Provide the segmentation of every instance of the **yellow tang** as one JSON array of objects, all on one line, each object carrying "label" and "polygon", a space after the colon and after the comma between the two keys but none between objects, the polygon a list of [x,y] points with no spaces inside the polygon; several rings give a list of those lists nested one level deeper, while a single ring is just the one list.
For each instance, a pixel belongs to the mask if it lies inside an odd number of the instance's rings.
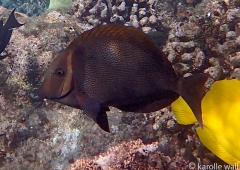
[{"label": "yellow tang", "polygon": [[[208,93],[207,92],[202,101],[202,107],[203,129],[199,127],[197,129],[197,133],[202,143],[211,151],[222,160],[231,165],[237,164],[240,165],[240,81],[235,79],[231,80],[224,80],[215,82],[212,86]],[[197,122],[196,118],[189,107],[180,96],[172,105],[172,109],[176,117],[178,123],[184,125],[192,124]]]}]

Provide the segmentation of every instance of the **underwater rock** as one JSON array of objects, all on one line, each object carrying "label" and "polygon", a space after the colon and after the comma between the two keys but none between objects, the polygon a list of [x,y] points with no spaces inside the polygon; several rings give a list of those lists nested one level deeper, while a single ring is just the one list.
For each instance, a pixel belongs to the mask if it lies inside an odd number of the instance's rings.
[{"label": "underwater rock", "polygon": [[143,17],[139,22],[140,26],[145,26],[148,22],[148,17]]},{"label": "underwater rock", "polygon": [[224,24],[220,26],[220,29],[219,27],[220,32],[225,33],[227,33],[229,30],[229,25],[228,24]]},{"label": "underwater rock", "polygon": [[236,38],[237,35],[235,31],[230,31],[226,33],[226,41],[232,40]]},{"label": "underwater rock", "polygon": [[203,72],[208,73],[211,78],[215,80],[220,80],[223,76],[223,71],[221,66],[217,65],[216,66],[210,67]]},{"label": "underwater rock", "polygon": [[146,16],[147,13],[146,8],[139,8],[139,17],[140,19]]},{"label": "underwater rock", "polygon": [[236,39],[236,43],[239,47],[240,45],[240,37],[239,35]]},{"label": "underwater rock", "polygon": [[152,24],[155,24],[157,21],[157,19],[155,15],[151,15],[149,18],[149,22]]},{"label": "underwater rock", "polygon": [[194,69],[198,69],[203,66],[204,62],[206,58],[205,54],[204,53],[201,49],[197,48],[195,48],[195,52],[194,50],[196,57],[194,58],[193,65]]},{"label": "underwater rock", "polygon": [[181,56],[181,60],[184,62],[187,62],[192,60],[195,56],[193,53],[185,53]]},{"label": "underwater rock", "polygon": [[235,20],[239,18],[240,18],[240,9],[235,8],[233,9],[229,9],[227,12],[227,21],[231,21],[230,22]]},{"label": "underwater rock", "polygon": [[139,21],[138,23],[137,15],[130,15],[130,26],[137,28],[139,27]]},{"label": "underwater rock", "polygon": [[126,7],[126,2],[122,1],[124,2],[120,2],[122,3],[118,6],[118,10],[122,12],[123,11],[125,11]]},{"label": "underwater rock", "polygon": [[232,73],[231,76],[232,79],[236,78],[236,79],[240,80],[240,68],[235,68]]}]

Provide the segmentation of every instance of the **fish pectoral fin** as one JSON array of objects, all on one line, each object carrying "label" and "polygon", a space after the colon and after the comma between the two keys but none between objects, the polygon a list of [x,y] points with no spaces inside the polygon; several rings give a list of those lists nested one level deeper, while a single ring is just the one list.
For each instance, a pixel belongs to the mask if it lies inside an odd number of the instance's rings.
[{"label": "fish pectoral fin", "polygon": [[80,106],[84,111],[87,115],[87,116],[91,118],[92,118],[95,122],[101,109],[100,107],[100,103],[96,100],[92,98],[90,98],[87,94],[82,91],[76,90],[75,92],[75,96]]},{"label": "fish pectoral fin", "polygon": [[100,127],[102,129],[107,132],[110,132],[109,128],[107,115],[105,110],[101,108],[100,103],[96,100],[92,98],[90,98],[87,94],[80,90],[75,90],[75,96],[80,106],[86,114],[89,117],[95,121]]}]

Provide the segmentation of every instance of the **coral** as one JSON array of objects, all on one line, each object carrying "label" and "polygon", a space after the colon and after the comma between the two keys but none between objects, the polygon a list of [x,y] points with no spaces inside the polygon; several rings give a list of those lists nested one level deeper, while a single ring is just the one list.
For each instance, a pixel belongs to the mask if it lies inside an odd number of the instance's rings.
[{"label": "coral", "polygon": [[[159,22],[159,18],[155,15],[154,11],[154,7],[155,1],[149,1],[145,0],[140,2],[141,3],[137,3],[134,1],[105,1],[105,2],[100,0],[96,1],[73,0],[72,5],[72,10],[74,11],[74,15],[80,18],[90,24],[95,26],[98,25],[106,23],[119,23],[123,24],[124,23],[127,25],[139,28],[139,24],[144,27],[141,29],[150,30],[154,30],[156,29],[147,29],[151,27],[148,26],[153,26],[152,28],[156,25],[156,26],[160,24]],[[140,4],[141,6],[138,5]]]}]

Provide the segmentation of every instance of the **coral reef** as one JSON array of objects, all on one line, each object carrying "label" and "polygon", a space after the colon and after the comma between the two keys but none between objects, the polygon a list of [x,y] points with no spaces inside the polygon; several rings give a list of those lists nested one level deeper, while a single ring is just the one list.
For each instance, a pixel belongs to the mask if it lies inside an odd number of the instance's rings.
[{"label": "coral reef", "polygon": [[[112,107],[108,113],[111,133],[105,133],[80,111],[48,100],[40,101],[34,94],[35,89],[39,86],[47,67],[52,60],[62,50],[76,37],[84,31],[88,30],[100,24],[117,23],[135,27],[144,31],[154,40],[167,55],[178,75],[186,75],[204,72],[209,73],[210,77],[205,85],[207,90],[215,80],[227,78],[240,78],[240,4],[239,0],[158,0],[118,0],[114,1],[88,0],[73,0],[69,12],[62,9],[50,10],[37,17],[27,17],[34,15],[38,15],[47,9],[48,4],[44,1],[32,1],[33,6],[25,9],[23,1],[14,1],[6,7],[10,9],[18,6],[18,10],[27,14],[16,13],[17,19],[26,25],[14,30],[10,43],[4,52],[9,56],[0,62],[0,169],[83,169],[136,169],[140,167],[144,169],[190,169],[189,165],[196,164],[203,165],[217,163],[221,165],[226,164],[216,157],[201,144],[195,132],[195,126],[182,126],[177,124],[170,107],[149,114],[129,113],[122,112]],[[11,10],[0,7],[0,13],[1,19],[6,20]],[[44,6],[34,12],[37,3]],[[1,3],[6,5],[8,1],[1,0]]]}]

